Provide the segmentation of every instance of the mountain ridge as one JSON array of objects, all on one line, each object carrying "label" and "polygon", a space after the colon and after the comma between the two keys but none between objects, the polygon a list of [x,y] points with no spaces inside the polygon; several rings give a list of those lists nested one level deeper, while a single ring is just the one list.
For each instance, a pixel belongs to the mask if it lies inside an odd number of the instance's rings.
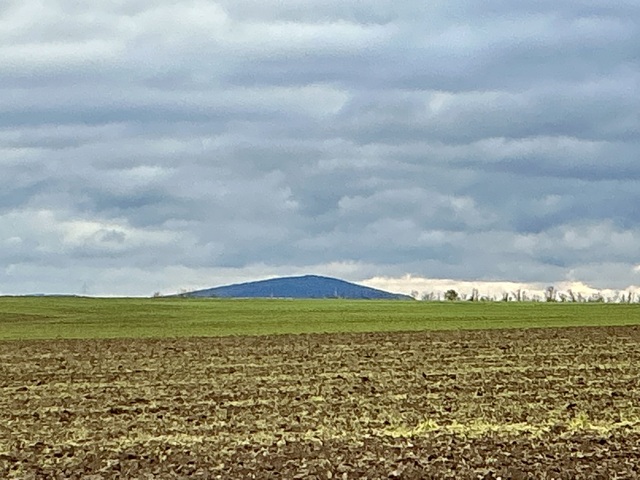
[{"label": "mountain ridge", "polygon": [[413,298],[407,295],[394,293],[360,285],[335,278],[316,275],[304,275],[300,276],[280,277],[263,280],[233,284],[193,291],[177,295],[200,298],[292,298],[309,299],[330,298],[408,300]]}]

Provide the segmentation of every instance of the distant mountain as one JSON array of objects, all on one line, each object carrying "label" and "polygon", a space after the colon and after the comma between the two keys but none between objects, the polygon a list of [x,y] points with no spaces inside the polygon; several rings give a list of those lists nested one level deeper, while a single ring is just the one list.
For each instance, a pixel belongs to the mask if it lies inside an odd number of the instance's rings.
[{"label": "distant mountain", "polygon": [[31,294],[25,294],[15,295],[13,296],[26,297],[76,297],[80,297],[80,295],[74,294],[63,294],[65,293],[60,294],[38,293],[33,293]]},{"label": "distant mountain", "polygon": [[392,293],[348,282],[338,279],[313,275],[295,277],[284,277],[205,289],[186,293],[180,296],[199,297],[245,298],[305,298],[309,299],[326,298],[371,299],[389,299],[408,300],[413,298],[406,295]]}]

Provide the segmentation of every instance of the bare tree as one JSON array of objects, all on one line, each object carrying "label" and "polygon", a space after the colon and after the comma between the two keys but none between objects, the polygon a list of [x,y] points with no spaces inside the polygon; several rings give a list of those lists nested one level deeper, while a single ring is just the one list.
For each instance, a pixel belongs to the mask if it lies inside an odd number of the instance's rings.
[{"label": "bare tree", "polygon": [[554,286],[548,286],[545,291],[545,298],[546,302],[555,302],[556,300],[556,290]]},{"label": "bare tree", "polygon": [[604,297],[601,292],[596,292],[598,293],[594,293],[589,297],[588,301],[590,302],[597,303],[602,303],[605,301]]},{"label": "bare tree", "polygon": [[479,301],[479,293],[477,288],[473,288],[471,294],[469,298],[469,301],[475,302]]},{"label": "bare tree", "polygon": [[431,292],[424,292],[421,296],[421,300],[426,301],[431,301],[435,300],[435,293]]}]

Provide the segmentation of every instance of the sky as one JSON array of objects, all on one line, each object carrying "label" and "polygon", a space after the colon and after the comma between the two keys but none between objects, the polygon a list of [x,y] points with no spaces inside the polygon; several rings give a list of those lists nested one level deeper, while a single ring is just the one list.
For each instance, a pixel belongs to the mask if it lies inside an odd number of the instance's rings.
[{"label": "sky", "polygon": [[322,274],[404,292],[454,285],[511,286],[579,285],[593,289],[627,289],[640,283],[640,4],[635,0],[602,1],[494,0],[406,1],[270,0],[3,0],[0,7],[0,294],[61,293],[114,296],[147,296],[285,275]]}]

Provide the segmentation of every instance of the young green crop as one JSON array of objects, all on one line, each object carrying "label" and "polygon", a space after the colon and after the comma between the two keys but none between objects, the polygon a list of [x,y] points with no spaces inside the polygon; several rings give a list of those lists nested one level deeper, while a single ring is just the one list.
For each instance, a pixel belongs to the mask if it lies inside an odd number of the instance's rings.
[{"label": "young green crop", "polygon": [[640,304],[583,304],[436,302],[342,300],[283,300],[279,299],[235,300],[231,299],[135,298],[21,297],[1,297],[0,302],[0,339],[95,338],[133,338],[284,334],[292,333],[381,332],[403,331],[595,326],[640,325]]}]

